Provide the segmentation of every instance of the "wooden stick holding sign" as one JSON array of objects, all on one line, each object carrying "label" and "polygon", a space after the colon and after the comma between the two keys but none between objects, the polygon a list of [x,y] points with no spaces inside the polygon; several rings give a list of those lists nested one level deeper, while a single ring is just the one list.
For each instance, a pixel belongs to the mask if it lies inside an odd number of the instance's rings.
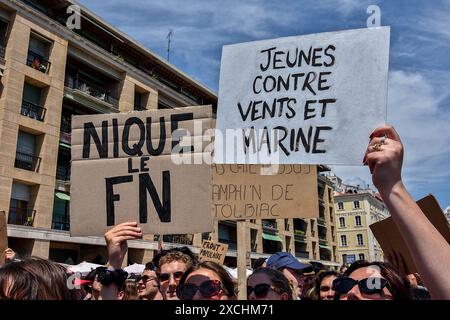
[{"label": "wooden stick holding sign", "polygon": [[0,265],[3,265],[5,262],[5,251],[8,247],[8,246],[7,223],[5,211],[0,211]]},{"label": "wooden stick holding sign", "polygon": [[247,235],[246,222],[245,220],[238,220],[236,224],[237,224],[237,256],[238,294],[238,300],[247,300],[247,268],[246,270],[247,262],[247,243],[248,239]]}]

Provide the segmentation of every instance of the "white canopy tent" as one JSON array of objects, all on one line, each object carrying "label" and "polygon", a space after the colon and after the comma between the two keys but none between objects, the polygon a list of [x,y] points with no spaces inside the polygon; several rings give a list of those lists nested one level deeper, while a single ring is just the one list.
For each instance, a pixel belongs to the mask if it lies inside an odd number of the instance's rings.
[{"label": "white canopy tent", "polygon": [[84,261],[79,264],[70,266],[67,268],[69,272],[73,272],[75,273],[79,272],[83,275],[87,275],[90,272],[98,267],[100,267],[103,265],[100,265]]},{"label": "white canopy tent", "polygon": [[141,264],[134,263],[134,264],[128,266],[123,269],[129,274],[142,274],[145,268],[145,265]]}]

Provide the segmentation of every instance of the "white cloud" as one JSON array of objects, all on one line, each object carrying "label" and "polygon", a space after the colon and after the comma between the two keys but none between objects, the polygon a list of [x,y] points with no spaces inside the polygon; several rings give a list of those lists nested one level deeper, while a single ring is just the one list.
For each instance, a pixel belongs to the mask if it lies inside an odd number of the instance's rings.
[{"label": "white cloud", "polygon": [[[403,176],[406,184],[411,190],[415,190],[427,188],[431,192],[436,191],[441,183],[450,181],[450,169],[448,165],[450,158],[450,124],[449,104],[445,105],[448,94],[448,89],[445,82],[438,86],[432,77],[428,78],[420,73],[409,73],[402,71],[391,71],[389,82],[388,117],[388,123],[392,124],[401,136],[405,149]],[[361,181],[372,184],[368,167],[344,167],[334,166],[333,168],[337,175],[342,177],[344,182]]]}]

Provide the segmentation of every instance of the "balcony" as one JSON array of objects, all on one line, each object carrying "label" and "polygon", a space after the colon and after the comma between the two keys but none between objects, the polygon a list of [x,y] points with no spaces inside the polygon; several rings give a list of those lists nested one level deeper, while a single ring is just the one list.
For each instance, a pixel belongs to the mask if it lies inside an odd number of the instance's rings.
[{"label": "balcony", "polygon": [[8,218],[8,224],[20,225],[25,226],[33,226],[34,218],[35,218],[36,210],[32,210],[25,208],[15,208],[11,207],[9,211]]},{"label": "balcony", "polygon": [[16,152],[15,165],[13,165],[17,168],[36,172],[39,168],[41,158],[30,154],[24,153],[18,151]]},{"label": "balcony", "polygon": [[296,253],[295,251],[295,256],[299,258],[304,258],[309,259],[309,252],[305,251],[297,251]]},{"label": "balcony", "polygon": [[51,63],[49,61],[39,54],[31,50],[28,51],[27,61],[27,65],[43,73],[47,74],[49,71]]},{"label": "balcony", "polygon": [[44,121],[45,116],[46,112],[46,109],[40,106],[28,101],[22,101],[21,115],[29,117],[35,119],[39,121]]},{"label": "balcony", "polygon": [[323,217],[319,217],[318,219],[317,217],[317,222],[319,226],[321,226],[326,227],[326,223],[324,218]]},{"label": "balcony", "polygon": [[0,43],[0,59],[3,60],[4,60],[5,56],[6,46],[4,43]]},{"label": "balcony", "polygon": [[83,78],[78,76],[74,76],[67,74],[65,80],[65,86],[72,89],[77,90],[92,97],[96,99],[107,103],[116,107],[118,107],[119,102],[118,98],[112,95],[109,90],[103,87],[93,83]]},{"label": "balcony", "polygon": [[55,230],[69,231],[70,229],[70,222],[66,220],[62,221],[64,220],[59,221],[57,220],[53,220],[52,222],[52,226],[51,228]]},{"label": "balcony", "polygon": [[320,236],[319,239],[319,245],[322,246],[328,247],[328,243],[324,236]]},{"label": "balcony", "polygon": [[305,231],[301,230],[294,230],[294,237],[296,241],[302,242],[306,243],[306,240]]},{"label": "balcony", "polygon": [[277,222],[275,221],[266,220],[262,220],[261,223],[264,230],[272,232],[276,232],[278,231],[277,226]]}]

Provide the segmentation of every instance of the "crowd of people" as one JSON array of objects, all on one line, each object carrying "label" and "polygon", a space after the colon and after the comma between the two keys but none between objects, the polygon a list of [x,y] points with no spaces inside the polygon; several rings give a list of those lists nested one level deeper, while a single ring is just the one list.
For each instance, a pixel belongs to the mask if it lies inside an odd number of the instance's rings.
[{"label": "crowd of people", "polygon": [[[401,177],[403,146],[394,128],[386,126],[377,129],[372,133],[363,162],[371,170],[372,179],[407,245],[419,274],[404,274],[396,263],[375,261],[357,261],[349,266],[344,266],[338,271],[326,269],[323,265],[302,263],[288,252],[278,252],[265,259],[255,261],[252,274],[246,279],[247,289],[246,295],[249,300],[363,300],[450,299],[450,246],[426,217],[404,187]],[[127,241],[142,238],[142,231],[136,222],[127,222],[115,226],[105,234],[109,261],[107,266],[97,268],[84,277],[68,285],[69,276],[65,268],[54,262],[34,257],[17,259],[13,251],[4,252],[8,262],[0,268],[0,299],[17,300],[23,299],[88,300],[236,300],[238,296],[238,281],[232,277],[222,265],[208,261],[200,262],[195,254],[187,247],[160,250],[146,266],[142,274],[138,275],[129,274],[122,269],[123,261],[127,251]]]}]

